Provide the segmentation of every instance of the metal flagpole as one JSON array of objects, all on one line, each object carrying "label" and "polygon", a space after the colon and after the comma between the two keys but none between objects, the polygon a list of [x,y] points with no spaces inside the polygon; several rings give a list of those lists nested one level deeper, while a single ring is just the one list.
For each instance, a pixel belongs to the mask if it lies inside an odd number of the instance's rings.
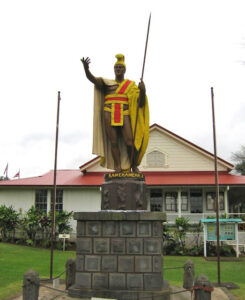
[{"label": "metal flagpole", "polygon": [[[143,81],[144,72],[146,56],[148,43],[149,34],[151,19],[151,12],[150,14],[148,24],[147,34],[145,48],[143,63],[141,78],[140,80]],[[137,107],[136,118],[134,132],[133,139],[133,143],[131,155],[130,167],[132,168],[133,163],[134,151],[134,146],[136,135],[137,126],[138,118],[139,105],[139,101],[138,100]]]},{"label": "metal flagpole", "polygon": [[50,279],[54,278],[53,277],[53,257],[55,230],[55,215],[56,195],[56,180],[57,162],[57,158],[58,142],[59,124],[59,120],[60,102],[61,98],[60,97],[60,91],[58,91],[57,111],[56,131],[55,151],[54,171],[54,175],[53,194],[53,201],[51,201],[52,205],[52,222],[51,241],[51,247],[50,266]]},{"label": "metal flagpole", "polygon": [[217,259],[218,283],[220,286],[220,236],[219,217],[219,185],[218,178],[217,159],[217,155],[216,136],[215,115],[214,104],[214,98],[213,87],[211,87],[212,110],[213,124],[213,132],[214,152],[214,158],[215,158],[214,162],[215,176],[216,196],[216,218],[217,246]]}]

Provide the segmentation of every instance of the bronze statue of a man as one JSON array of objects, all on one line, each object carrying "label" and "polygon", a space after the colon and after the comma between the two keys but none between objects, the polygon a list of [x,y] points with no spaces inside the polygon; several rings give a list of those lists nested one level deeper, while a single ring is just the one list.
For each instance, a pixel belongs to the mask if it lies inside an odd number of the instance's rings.
[{"label": "bronze statue of a man", "polygon": [[101,165],[116,172],[128,171],[139,172],[137,167],[140,163],[147,147],[149,136],[149,116],[148,101],[146,96],[144,83],[141,81],[138,86],[134,82],[124,78],[126,67],[124,60],[124,56],[121,54],[116,55],[117,60],[114,66],[115,80],[110,80],[100,77],[93,76],[89,69],[90,60],[88,57],[81,59],[87,78],[95,85],[94,104],[93,139],[93,154],[101,155]]}]

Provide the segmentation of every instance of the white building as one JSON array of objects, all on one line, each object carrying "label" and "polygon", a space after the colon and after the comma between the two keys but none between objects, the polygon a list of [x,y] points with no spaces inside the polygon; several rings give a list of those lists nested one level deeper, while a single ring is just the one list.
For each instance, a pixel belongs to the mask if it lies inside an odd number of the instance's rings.
[{"label": "white building", "polygon": [[[168,223],[174,222],[176,217],[184,216],[189,217],[192,222],[197,222],[202,218],[215,215],[215,188],[214,165],[214,157],[211,153],[158,125],[154,124],[150,129],[150,135],[148,148],[139,169],[145,174],[147,189],[148,208],[153,211],[166,211]],[[104,173],[109,171],[98,165],[101,158],[97,157],[82,165],[78,170],[57,170],[57,209],[71,211],[100,211],[101,197],[100,187],[103,182]],[[53,170],[41,176],[0,182],[0,205],[12,206],[16,209],[21,209],[24,213],[33,205],[44,211],[50,211],[51,194],[53,182]],[[226,214],[232,217],[236,216],[245,217],[245,176],[233,175],[229,172],[233,169],[233,165],[218,157],[218,164],[220,191],[220,214]]]}]

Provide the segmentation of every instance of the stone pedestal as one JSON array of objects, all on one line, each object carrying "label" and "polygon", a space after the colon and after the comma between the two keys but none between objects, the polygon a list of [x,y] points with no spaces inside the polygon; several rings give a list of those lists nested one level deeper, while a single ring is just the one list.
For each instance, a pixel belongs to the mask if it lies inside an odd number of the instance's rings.
[{"label": "stone pedestal", "polygon": [[145,178],[143,174],[139,173],[110,173],[105,175],[104,182],[102,185],[102,193],[101,210],[147,210],[146,191]]},{"label": "stone pedestal", "polygon": [[161,299],[169,299],[169,287],[163,283],[162,236],[162,223],[165,219],[165,213],[157,212],[135,211],[101,211],[99,212],[76,212],[74,217],[77,221],[77,247],[75,284],[69,288],[69,295],[73,297],[88,298],[92,297],[111,298],[115,298],[119,300],[136,299],[140,299],[143,297],[147,300],[153,299],[154,296],[165,294]]}]

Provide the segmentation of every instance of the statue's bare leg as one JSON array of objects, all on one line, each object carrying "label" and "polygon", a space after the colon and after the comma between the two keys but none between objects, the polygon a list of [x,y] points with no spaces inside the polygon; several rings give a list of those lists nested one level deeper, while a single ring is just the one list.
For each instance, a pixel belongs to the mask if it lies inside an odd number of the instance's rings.
[{"label": "statue's bare leg", "polygon": [[111,144],[111,150],[114,162],[115,172],[120,172],[122,171],[121,166],[120,155],[120,151],[118,145],[118,137],[117,128],[112,126],[111,125],[111,113],[106,111],[104,113],[104,117],[106,132]]},{"label": "statue's bare leg", "polygon": [[[124,124],[122,128],[122,133],[124,141],[125,142],[127,146],[127,150],[130,163],[132,163],[132,168],[133,172],[139,173],[139,169],[137,168],[136,161],[136,149],[133,150],[134,145],[133,144],[133,135],[131,125],[130,117],[126,115],[125,117],[124,115]],[[133,152],[134,154],[132,158],[132,156]]]}]

